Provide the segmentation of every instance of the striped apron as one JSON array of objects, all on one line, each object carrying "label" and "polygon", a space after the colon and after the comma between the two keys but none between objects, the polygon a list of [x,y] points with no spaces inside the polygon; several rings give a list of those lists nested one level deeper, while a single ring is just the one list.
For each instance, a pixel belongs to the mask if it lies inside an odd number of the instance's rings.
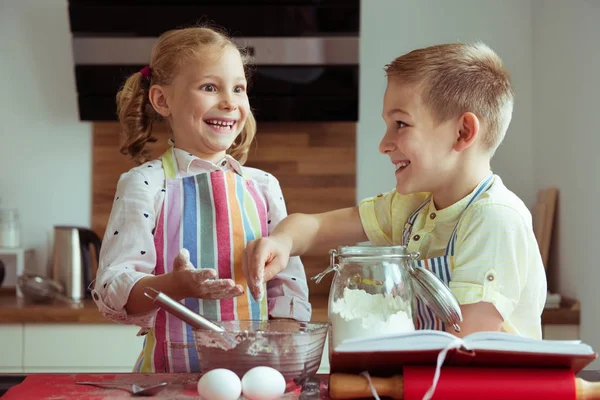
[{"label": "striped apron", "polygon": [[[242,269],[242,253],[248,241],[267,235],[267,207],[265,199],[255,183],[234,172],[214,171],[183,178],[179,177],[172,148],[163,153],[162,160],[166,181],[165,198],[154,235],[157,257],[155,275],[171,273],[174,260],[182,247],[190,251],[190,262],[197,268],[209,268],[217,270],[217,277],[223,279],[229,278],[242,285],[246,293],[238,297],[220,300],[203,300],[195,298],[187,298],[181,301],[185,306],[211,320],[267,320],[268,316],[266,295],[259,304],[250,295]],[[136,364],[135,372],[146,373],[152,372],[161,373],[200,372],[192,327],[159,308],[153,327],[146,335],[142,352]]]},{"label": "striped apron", "polygon": [[[464,212],[478,197],[492,186],[493,182],[493,175],[490,175],[480,182],[476,189],[472,197],[459,216],[457,222],[451,235],[444,255],[439,257],[419,260],[414,261],[416,266],[425,268],[433,272],[445,285],[449,285],[451,278],[451,274],[454,269],[454,255],[457,227],[461,217]],[[420,298],[417,297],[415,314],[416,318],[415,325],[416,329],[440,330],[445,330],[445,325]],[[403,229],[402,238],[404,246],[408,246],[411,236],[412,229],[420,211],[429,204],[431,198],[427,198],[409,217]]]}]

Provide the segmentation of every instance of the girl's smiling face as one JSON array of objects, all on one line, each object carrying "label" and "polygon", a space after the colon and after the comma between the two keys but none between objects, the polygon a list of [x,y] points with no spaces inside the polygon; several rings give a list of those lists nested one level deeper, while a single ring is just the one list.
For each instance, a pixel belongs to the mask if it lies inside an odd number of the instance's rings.
[{"label": "girl's smiling face", "polygon": [[168,119],[177,147],[187,151],[201,158],[215,162],[223,158],[244,127],[249,111],[249,101],[246,91],[247,83],[243,64],[239,51],[232,46],[226,46],[220,55],[188,63],[182,67],[169,85],[158,87],[163,97],[156,97],[157,111]]}]

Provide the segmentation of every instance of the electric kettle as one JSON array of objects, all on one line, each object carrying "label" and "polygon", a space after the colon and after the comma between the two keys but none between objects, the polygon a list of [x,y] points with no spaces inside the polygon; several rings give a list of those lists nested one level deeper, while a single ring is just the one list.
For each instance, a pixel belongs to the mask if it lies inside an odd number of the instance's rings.
[{"label": "electric kettle", "polygon": [[98,265],[99,256],[101,244],[101,240],[97,234],[91,230],[86,228],[73,226],[54,226],[54,245],[52,257],[52,267],[51,269],[52,279],[63,285],[64,291],[63,295],[71,299],[76,302],[81,301],[91,296],[89,287],[94,278],[93,266],[90,246],[94,246],[94,253],[95,265]]}]

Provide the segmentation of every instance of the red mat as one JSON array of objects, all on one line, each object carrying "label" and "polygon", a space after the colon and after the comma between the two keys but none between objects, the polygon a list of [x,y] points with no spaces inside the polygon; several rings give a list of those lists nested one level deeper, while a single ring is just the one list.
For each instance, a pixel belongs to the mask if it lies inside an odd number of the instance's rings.
[{"label": "red mat", "polygon": [[[84,400],[129,399],[133,397],[126,390],[100,388],[74,384],[78,381],[87,381],[111,383],[134,383],[140,386],[150,385],[165,381],[169,383],[167,387],[155,396],[149,397],[138,397],[146,399],[198,399],[197,385],[200,375],[196,374],[31,374],[20,384],[11,388],[2,398],[2,400],[26,400],[30,399],[41,400]],[[283,399],[299,399],[301,387],[290,381]],[[327,388],[327,377],[323,377],[321,383],[321,399],[329,399]]]}]

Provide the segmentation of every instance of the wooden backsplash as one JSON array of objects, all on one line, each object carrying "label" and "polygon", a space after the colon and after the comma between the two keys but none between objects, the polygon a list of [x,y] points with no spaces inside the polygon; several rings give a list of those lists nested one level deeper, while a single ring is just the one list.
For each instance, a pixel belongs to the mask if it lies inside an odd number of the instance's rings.
[{"label": "wooden backsplash", "polygon": [[[246,165],[266,170],[276,176],[281,185],[289,213],[301,212],[308,213],[317,213],[337,208],[355,205],[356,169],[356,123],[330,122],[327,123],[260,123],[256,140]],[[121,174],[134,166],[133,161],[119,153],[121,141],[120,129],[118,123],[95,123],[93,131],[93,184],[92,228],[98,235],[103,236],[111,209],[118,179]],[[309,278],[326,268],[329,262],[328,253],[313,253],[302,257]],[[158,157],[167,147],[168,133],[164,126],[159,126],[155,132],[158,142],[153,145],[153,156]],[[310,296],[327,295],[333,274],[330,274],[317,285],[309,279]]]}]

